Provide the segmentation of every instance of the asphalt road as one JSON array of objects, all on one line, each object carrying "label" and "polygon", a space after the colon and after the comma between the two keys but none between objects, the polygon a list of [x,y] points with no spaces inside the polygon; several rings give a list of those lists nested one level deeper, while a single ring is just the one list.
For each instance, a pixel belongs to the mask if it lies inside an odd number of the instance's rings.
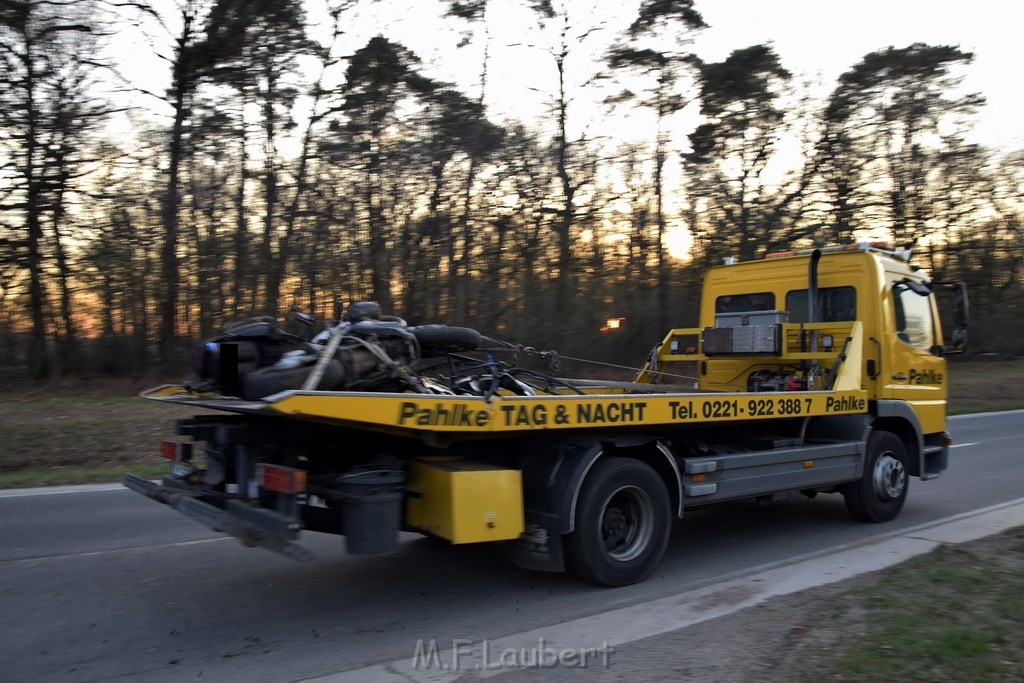
[{"label": "asphalt road", "polygon": [[180,680],[184,679],[285,681],[316,677],[415,656],[417,643],[481,642],[671,596],[839,546],[849,546],[904,529],[1022,497],[1024,489],[1024,411],[952,418],[950,429],[956,441],[948,471],[936,481],[912,480],[908,502],[896,522],[870,526],[851,520],[839,495],[767,505],[737,504],[691,512],[674,529],[672,544],[657,573],[640,585],[616,589],[597,588],[560,575],[525,572],[510,565],[498,547],[456,546],[410,534],[397,555],[381,559],[346,556],[341,538],[307,533],[302,543],[321,558],[303,565],[263,550],[245,549],[233,540],[211,532],[175,512],[118,486],[0,492],[0,680]]}]

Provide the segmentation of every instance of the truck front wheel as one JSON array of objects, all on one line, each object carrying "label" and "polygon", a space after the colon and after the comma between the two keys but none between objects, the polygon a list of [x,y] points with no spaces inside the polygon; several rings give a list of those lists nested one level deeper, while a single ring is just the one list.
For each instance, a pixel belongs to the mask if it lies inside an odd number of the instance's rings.
[{"label": "truck front wheel", "polygon": [[576,505],[575,530],[566,537],[565,551],[568,569],[582,579],[606,586],[623,586],[641,581],[653,571],[664,554],[668,541],[671,525],[670,501],[664,483],[650,466],[640,461],[618,457],[605,457],[598,460],[583,482]]},{"label": "truck front wheel", "polygon": [[904,444],[895,434],[883,431],[874,431],[869,437],[866,450],[864,473],[859,481],[847,484],[843,492],[848,511],[857,519],[868,522],[885,522],[894,519],[902,508],[908,492],[908,458]]}]

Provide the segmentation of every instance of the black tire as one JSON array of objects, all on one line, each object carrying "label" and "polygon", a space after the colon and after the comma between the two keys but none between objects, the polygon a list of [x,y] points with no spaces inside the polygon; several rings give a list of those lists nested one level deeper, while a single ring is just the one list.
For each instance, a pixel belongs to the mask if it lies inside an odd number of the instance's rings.
[{"label": "black tire", "polygon": [[858,520],[877,523],[890,521],[898,515],[905,501],[909,487],[908,456],[902,440],[892,433],[884,431],[873,431],[867,443],[863,477],[859,480],[846,485],[843,492],[848,511]]},{"label": "black tire", "polygon": [[639,582],[653,571],[665,553],[671,528],[671,505],[665,485],[654,469],[641,461],[611,456],[599,459],[584,480],[576,505],[575,530],[565,537],[565,555],[568,569],[579,578],[605,586],[621,586]]},{"label": "black tire", "polygon": [[454,327],[438,324],[429,324],[407,328],[409,332],[415,336],[420,346],[422,357],[427,358],[440,356],[450,353],[460,353],[478,348],[482,343],[482,337],[479,332],[473,329],[464,327]]},{"label": "black tire", "polygon": [[[313,363],[302,367],[286,369],[270,367],[261,368],[245,375],[241,381],[241,397],[247,400],[255,400],[284,391],[301,389],[314,368]],[[327,365],[316,390],[327,391],[335,389],[341,380],[343,372],[341,365],[337,360],[331,360]]]}]

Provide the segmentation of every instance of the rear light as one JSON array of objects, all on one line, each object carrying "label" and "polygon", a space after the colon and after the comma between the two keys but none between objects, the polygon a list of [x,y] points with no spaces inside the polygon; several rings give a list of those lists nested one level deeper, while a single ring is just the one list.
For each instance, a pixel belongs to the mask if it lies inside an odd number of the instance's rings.
[{"label": "rear light", "polygon": [[192,443],[183,443],[167,440],[161,441],[160,452],[162,456],[170,461],[170,471],[173,476],[182,478],[190,475],[196,470],[191,463],[192,455]]},{"label": "rear light", "polygon": [[160,450],[161,457],[171,460],[178,460],[186,462],[190,461],[192,456],[192,443],[180,443],[175,441],[165,440],[161,441]]},{"label": "rear light", "polygon": [[304,492],[306,488],[307,478],[306,471],[283,466],[264,463],[258,463],[257,468],[257,479],[261,488],[279,493],[292,494]]}]

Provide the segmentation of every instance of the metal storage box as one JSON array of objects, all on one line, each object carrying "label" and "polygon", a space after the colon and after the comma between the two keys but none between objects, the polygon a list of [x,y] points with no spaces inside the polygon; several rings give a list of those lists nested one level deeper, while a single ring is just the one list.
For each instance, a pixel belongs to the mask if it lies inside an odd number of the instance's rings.
[{"label": "metal storage box", "polygon": [[776,325],[789,322],[790,311],[780,310],[758,310],[737,312],[715,313],[715,328],[746,326],[757,326]]},{"label": "metal storage box", "polygon": [[516,539],[525,529],[520,470],[501,468],[491,465],[450,458],[424,458],[410,462],[409,475],[407,482],[406,520],[409,526],[446,539],[455,544],[488,541]]},{"label": "metal storage box", "polygon": [[782,338],[782,323],[788,322],[789,311],[770,310],[721,313],[715,315],[715,328],[704,328],[702,348],[706,355],[726,354],[777,354],[781,352]]}]

